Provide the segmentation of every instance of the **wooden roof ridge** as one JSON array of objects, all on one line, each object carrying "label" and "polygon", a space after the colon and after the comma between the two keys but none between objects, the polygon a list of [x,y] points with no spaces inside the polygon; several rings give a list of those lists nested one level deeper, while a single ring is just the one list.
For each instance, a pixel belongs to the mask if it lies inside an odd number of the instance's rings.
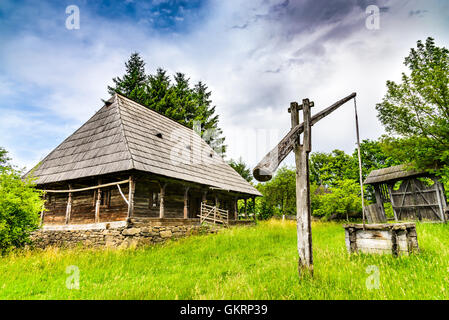
[{"label": "wooden roof ridge", "polygon": [[115,93],[113,97],[115,103],[119,104],[117,110],[120,121],[120,125],[121,131],[123,135],[125,142],[125,144],[130,155],[130,167],[135,168],[135,166],[133,156],[131,150],[130,150],[123,123],[120,110],[120,103],[119,94],[117,93]]},{"label": "wooden roof ridge", "polygon": [[417,176],[424,176],[429,174],[424,171],[413,169],[408,168],[409,164],[403,164],[389,167],[375,170],[372,170],[366,178],[363,184],[369,184],[382,183],[390,181],[400,180],[405,178]]}]

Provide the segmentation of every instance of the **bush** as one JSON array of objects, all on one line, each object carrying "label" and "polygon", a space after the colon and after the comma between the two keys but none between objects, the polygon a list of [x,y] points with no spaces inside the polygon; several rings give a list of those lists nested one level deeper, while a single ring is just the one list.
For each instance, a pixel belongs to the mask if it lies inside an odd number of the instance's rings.
[{"label": "bush", "polygon": [[361,214],[362,210],[361,207],[360,186],[354,179],[347,179],[343,180],[336,181],[336,186],[331,188],[329,193],[326,193],[318,196],[319,203],[313,213],[313,215],[325,218],[325,219],[334,218],[341,219],[346,218],[350,215]]},{"label": "bush", "polygon": [[41,192],[36,190],[31,180],[22,181],[20,173],[10,167],[2,167],[0,170],[0,253],[3,254],[15,247],[21,247],[30,242],[30,233],[34,230],[38,228],[40,217],[40,213],[43,207],[44,203],[41,197]]}]

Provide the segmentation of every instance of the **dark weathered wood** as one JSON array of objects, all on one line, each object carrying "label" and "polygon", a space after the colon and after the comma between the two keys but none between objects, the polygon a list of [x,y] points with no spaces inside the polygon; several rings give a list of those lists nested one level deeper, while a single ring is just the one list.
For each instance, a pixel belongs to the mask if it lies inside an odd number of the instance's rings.
[{"label": "dark weathered wood", "polygon": [[373,204],[366,206],[366,217],[368,221],[368,223],[382,223],[387,222],[387,219],[385,213],[381,211],[378,205],[376,204]]},{"label": "dark weathered wood", "polygon": [[374,187],[376,202],[377,207],[378,205],[378,209],[382,215],[382,216],[386,216],[385,211],[381,194],[380,185],[378,184],[376,184],[372,187]]},{"label": "dark weathered wood", "polygon": [[[253,176],[260,182],[269,181],[277,168],[285,158],[293,149],[295,143],[300,135],[304,130],[304,123],[298,124],[294,127],[293,127],[287,135],[280,141],[278,145],[269,152],[256,166],[253,171]],[[310,122],[312,126],[319,121],[356,96],[356,92],[338,101],[327,108],[321,111],[312,117]]]},{"label": "dark weathered wood", "polygon": [[406,255],[419,252],[415,223],[397,223],[395,224],[352,224],[344,225],[346,237],[346,244],[348,252],[353,253],[372,253],[391,254],[395,256],[406,254]]},{"label": "dark weathered wood", "polygon": [[[299,258],[298,263],[298,271],[300,275],[306,272],[313,273],[313,257],[312,248],[311,225],[310,197],[309,174],[309,167],[308,160],[310,151],[311,133],[310,100],[304,99],[301,107],[303,111],[303,120],[304,134],[303,145],[298,144],[297,140],[294,147],[296,167],[296,194],[297,216],[297,241]],[[299,105],[291,103],[291,122],[296,124],[299,119],[298,113]]]}]

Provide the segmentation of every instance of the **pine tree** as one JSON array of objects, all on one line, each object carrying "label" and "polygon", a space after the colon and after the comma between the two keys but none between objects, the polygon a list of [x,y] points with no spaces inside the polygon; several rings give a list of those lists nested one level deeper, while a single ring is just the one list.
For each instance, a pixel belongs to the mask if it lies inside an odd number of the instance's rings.
[{"label": "pine tree", "polygon": [[131,99],[139,103],[144,103],[146,99],[146,89],[147,77],[145,73],[145,63],[138,53],[134,51],[131,55],[129,59],[125,64],[126,68],[126,72],[123,78],[117,77],[112,79],[115,85],[114,87],[108,86],[108,92],[112,95],[116,92],[126,96]]},{"label": "pine tree", "polygon": [[184,125],[190,128],[200,125],[200,133],[203,139],[219,154],[224,155],[226,148],[222,131],[218,126],[218,115],[215,114],[215,106],[212,106],[211,93],[206,85],[200,81],[192,88],[190,85],[190,79],[184,74],[179,72],[174,75],[172,82],[164,69],[158,68],[155,75],[145,75],[145,63],[138,53],[133,53],[129,59],[125,64],[126,68],[126,73],[122,78],[118,77],[113,79],[115,87],[108,87],[109,94],[119,93]]},{"label": "pine tree", "polygon": [[226,146],[224,143],[225,138],[222,136],[223,132],[218,126],[219,116],[215,114],[215,106],[212,106],[212,102],[210,99],[211,93],[206,85],[200,81],[194,86],[193,93],[193,97],[195,101],[195,114],[194,121],[201,121],[201,132],[205,141],[217,152],[222,155],[224,155],[226,151]]}]

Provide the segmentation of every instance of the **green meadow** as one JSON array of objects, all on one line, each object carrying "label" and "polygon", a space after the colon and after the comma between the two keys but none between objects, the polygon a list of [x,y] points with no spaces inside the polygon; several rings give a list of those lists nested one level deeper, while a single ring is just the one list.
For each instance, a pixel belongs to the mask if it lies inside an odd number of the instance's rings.
[{"label": "green meadow", "polygon": [[[318,222],[313,223],[314,277],[306,276],[299,279],[297,272],[296,227],[294,222],[270,220],[253,227],[236,227],[223,230],[217,234],[195,236],[155,246],[124,249],[88,249],[84,248],[68,249],[49,248],[45,250],[21,250],[0,258],[0,299],[7,299],[449,299],[449,225],[417,223],[417,228],[420,254],[396,258],[386,255],[349,255],[346,251],[342,223]],[[68,289],[67,285],[76,275],[79,270],[79,288]]]}]

